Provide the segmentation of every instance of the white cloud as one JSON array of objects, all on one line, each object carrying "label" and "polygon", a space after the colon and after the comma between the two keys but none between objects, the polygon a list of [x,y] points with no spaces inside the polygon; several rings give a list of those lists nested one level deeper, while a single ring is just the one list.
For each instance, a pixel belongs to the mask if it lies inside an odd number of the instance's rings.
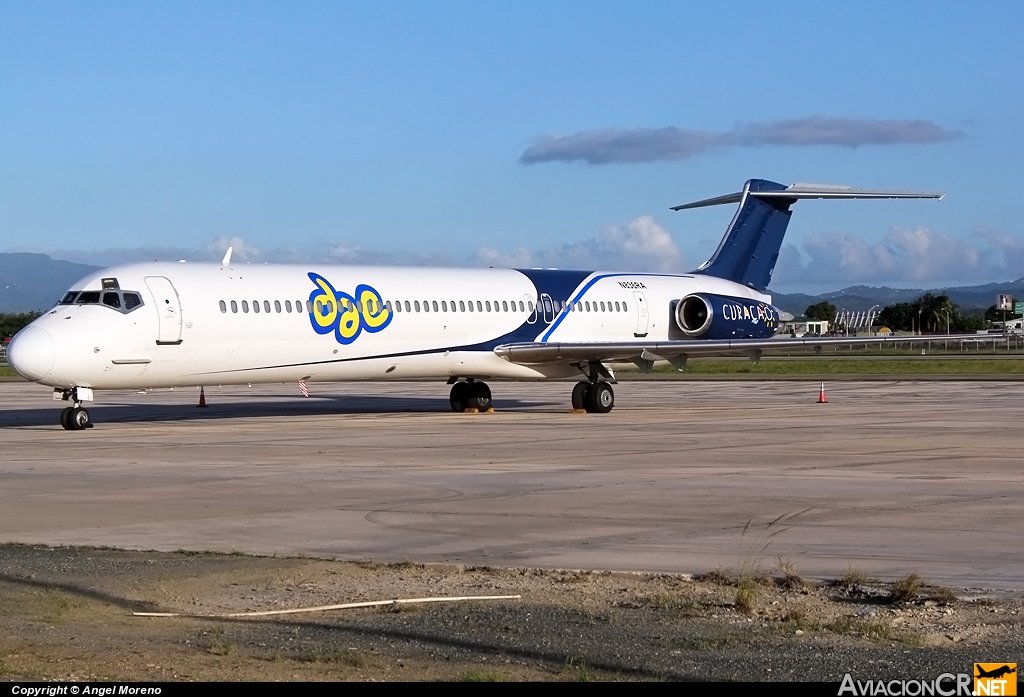
[{"label": "white cloud", "polygon": [[262,252],[257,248],[246,244],[242,238],[238,236],[227,237],[221,236],[206,244],[204,252],[223,255],[230,246],[232,249],[232,260],[237,261],[247,261],[249,262],[262,260]]},{"label": "white cloud", "polygon": [[488,247],[481,248],[474,257],[475,262],[492,266],[597,269],[623,269],[665,271],[682,271],[682,254],[669,233],[650,216],[641,216],[623,225],[610,225],[602,229],[597,236],[573,243],[564,243],[532,252],[520,247],[509,255]]},{"label": "white cloud", "polygon": [[529,268],[535,265],[533,255],[524,247],[519,247],[512,252],[507,254],[490,247],[481,247],[473,258],[476,261],[481,265],[497,267],[516,268]]},{"label": "white cloud", "polygon": [[[792,245],[784,245],[774,278],[777,284],[820,283],[840,284],[916,282],[989,281],[999,278],[1016,278],[1024,274],[1024,242],[1021,238],[989,230],[976,231],[967,241],[920,226],[914,228],[892,227],[880,242],[871,243],[856,234],[825,232],[806,236],[800,251]],[[801,250],[809,261],[802,263]]]}]

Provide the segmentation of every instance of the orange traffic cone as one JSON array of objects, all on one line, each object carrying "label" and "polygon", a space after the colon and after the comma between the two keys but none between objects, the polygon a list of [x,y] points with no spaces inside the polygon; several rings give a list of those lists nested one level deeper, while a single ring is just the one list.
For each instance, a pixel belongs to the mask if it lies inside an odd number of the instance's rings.
[{"label": "orange traffic cone", "polygon": [[199,401],[197,408],[203,408],[207,407],[207,402],[206,404],[204,388],[201,385],[201,389]]},{"label": "orange traffic cone", "polygon": [[818,402],[819,404],[823,403],[827,403],[827,400],[824,387],[824,383],[822,381],[819,395]]}]

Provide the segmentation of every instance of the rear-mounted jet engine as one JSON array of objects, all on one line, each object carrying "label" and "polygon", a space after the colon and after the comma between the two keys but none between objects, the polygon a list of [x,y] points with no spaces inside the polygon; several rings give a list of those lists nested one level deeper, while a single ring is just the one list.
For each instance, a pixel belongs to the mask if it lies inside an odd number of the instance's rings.
[{"label": "rear-mounted jet engine", "polygon": [[679,328],[689,337],[713,340],[730,339],[760,339],[772,337],[780,328],[780,311],[767,303],[751,299],[696,292],[683,298],[675,306],[675,320]]}]

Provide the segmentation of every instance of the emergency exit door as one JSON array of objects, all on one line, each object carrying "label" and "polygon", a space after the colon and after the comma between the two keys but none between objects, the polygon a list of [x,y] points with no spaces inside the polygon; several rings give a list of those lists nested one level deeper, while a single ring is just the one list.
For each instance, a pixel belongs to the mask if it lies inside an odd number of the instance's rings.
[{"label": "emergency exit door", "polygon": [[649,311],[645,296],[642,292],[634,291],[633,293],[637,310],[637,323],[634,336],[638,338],[647,336],[649,324]]}]

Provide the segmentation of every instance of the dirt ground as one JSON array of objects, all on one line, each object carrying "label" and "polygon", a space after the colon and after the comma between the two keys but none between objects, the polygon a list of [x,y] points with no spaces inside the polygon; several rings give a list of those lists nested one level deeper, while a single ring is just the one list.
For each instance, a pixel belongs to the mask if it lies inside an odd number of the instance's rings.
[{"label": "dirt ground", "polygon": [[[510,568],[467,568],[187,552],[165,553],[109,549],[0,545],[0,678],[7,680],[688,680],[840,680],[847,671],[861,678],[933,678],[943,672],[970,672],[972,662],[1018,661],[1022,656],[1024,594],[934,587],[908,578],[899,586],[865,578],[853,568],[835,581],[808,583],[786,561],[740,574],[720,568],[702,577]],[[521,595],[516,599],[392,606],[246,618],[196,617],[390,599],[472,595]],[[138,617],[138,610],[185,613],[189,617]]]}]

